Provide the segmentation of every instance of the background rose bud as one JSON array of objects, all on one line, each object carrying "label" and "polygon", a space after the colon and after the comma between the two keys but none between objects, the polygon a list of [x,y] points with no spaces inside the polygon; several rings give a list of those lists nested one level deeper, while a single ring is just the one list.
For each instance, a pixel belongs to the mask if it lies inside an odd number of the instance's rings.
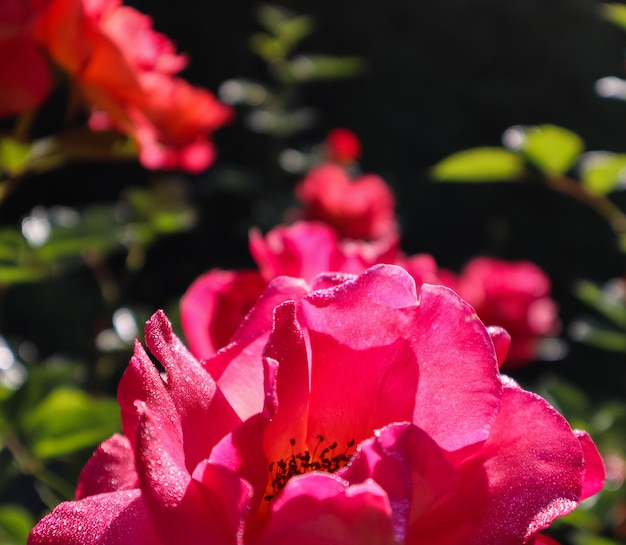
[{"label": "background rose bud", "polygon": [[302,215],[304,219],[321,221],[330,225],[344,238],[371,240],[389,236],[397,231],[397,224],[394,211],[395,199],[390,187],[378,176],[370,174],[351,179],[341,166],[330,164],[325,164],[311,170],[307,176],[296,188],[296,195],[303,207]]}]

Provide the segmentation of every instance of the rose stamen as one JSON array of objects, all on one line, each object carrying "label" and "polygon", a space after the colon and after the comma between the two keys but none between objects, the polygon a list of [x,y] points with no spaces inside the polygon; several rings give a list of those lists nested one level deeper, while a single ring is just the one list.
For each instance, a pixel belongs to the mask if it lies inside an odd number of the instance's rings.
[{"label": "rose stamen", "polygon": [[267,501],[273,499],[292,477],[312,471],[321,471],[329,473],[333,473],[344,467],[354,452],[349,452],[354,448],[356,441],[352,440],[347,443],[344,452],[335,454],[338,444],[334,442],[323,449],[317,456],[317,451],[324,439],[323,435],[318,435],[318,441],[312,453],[308,450],[301,452],[294,453],[295,439],[290,439],[292,455],[286,459],[281,459],[270,463],[269,468],[270,474],[267,493],[263,498]]}]

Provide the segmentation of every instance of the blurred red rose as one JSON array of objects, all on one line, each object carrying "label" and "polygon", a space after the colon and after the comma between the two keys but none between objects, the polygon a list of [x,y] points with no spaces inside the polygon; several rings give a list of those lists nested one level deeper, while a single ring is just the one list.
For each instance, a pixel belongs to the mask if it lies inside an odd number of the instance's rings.
[{"label": "blurred red rose", "polygon": [[340,163],[351,163],[358,160],[361,154],[361,144],[357,136],[351,131],[345,128],[335,128],[329,132],[324,141],[324,144],[330,161]]},{"label": "blurred red rose", "polygon": [[535,264],[525,261],[510,262],[484,257],[472,259],[463,269],[453,288],[476,309],[477,314],[486,325],[496,325],[504,328],[510,334],[512,341],[506,361],[507,368],[518,367],[537,359],[539,341],[548,336],[556,334],[560,327],[557,306],[550,296],[551,284],[549,277]]},{"label": "blurred red rose", "polygon": [[32,34],[33,24],[51,0],[1,0],[0,5],[0,82],[0,116],[12,116],[37,106],[46,98],[51,86],[51,72],[46,58],[33,38]]},{"label": "blurred red rose", "polygon": [[333,164],[324,164],[313,169],[296,188],[296,195],[303,207],[302,214],[303,219],[325,222],[334,228],[342,238],[370,240],[384,238],[396,232],[398,228],[394,210],[395,200],[392,190],[381,177],[369,173],[352,180],[341,166]]},{"label": "blurred red rose", "polygon": [[165,36],[153,30],[151,18],[116,0],[34,0],[25,3],[9,0],[0,9],[0,53],[4,53],[10,65],[3,66],[0,78],[5,83],[0,93],[0,115],[15,113],[38,104],[49,91],[50,79],[44,53],[67,74],[91,110],[90,125],[93,130],[117,130],[129,135],[138,146],[140,162],[149,168],[180,168],[192,172],[203,170],[211,164],[215,156],[214,146],[209,138],[210,134],[230,119],[232,112],[209,92],[192,86],[175,75],[186,66],[187,58],[176,53],[172,42]]},{"label": "blurred red rose", "polygon": [[124,435],[115,435],[100,446],[81,473],[75,501],[61,503],[33,529],[27,545],[178,545],[182,543],[221,545],[363,545],[533,545],[553,543],[536,534],[603,487],[604,467],[596,447],[585,432],[573,431],[563,417],[543,399],[498,374],[497,357],[488,331],[468,304],[446,287],[425,285],[417,292],[413,279],[400,267],[380,265],[360,275],[324,275],[307,286],[302,280],[284,277],[272,281],[229,345],[205,362],[196,361],[175,336],[163,313],[158,313],[146,324],[146,345],[166,371],[163,377],[139,343],[117,390]]}]

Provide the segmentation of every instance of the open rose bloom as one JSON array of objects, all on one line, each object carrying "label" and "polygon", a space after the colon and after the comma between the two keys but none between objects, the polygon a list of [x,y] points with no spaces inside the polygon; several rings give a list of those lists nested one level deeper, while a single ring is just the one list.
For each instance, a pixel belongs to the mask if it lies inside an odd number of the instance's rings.
[{"label": "open rose bloom", "polygon": [[469,305],[448,288],[424,284],[417,293],[414,280],[400,267],[379,265],[359,275],[323,274],[310,282],[283,276],[272,281],[228,345],[206,361],[197,361],[176,337],[162,312],[155,314],[146,326],[146,346],[166,371],[161,374],[139,343],[118,389],[124,435],[115,435],[98,448],[80,476],[75,500],[60,504],[33,529],[28,545],[178,545],[183,544],[326,545],[398,544],[433,545],[509,545],[553,542],[537,533],[601,488],[605,468],[588,434],[572,430],[564,418],[543,399],[499,375],[497,359],[506,352],[507,336],[501,329],[487,330]]}]

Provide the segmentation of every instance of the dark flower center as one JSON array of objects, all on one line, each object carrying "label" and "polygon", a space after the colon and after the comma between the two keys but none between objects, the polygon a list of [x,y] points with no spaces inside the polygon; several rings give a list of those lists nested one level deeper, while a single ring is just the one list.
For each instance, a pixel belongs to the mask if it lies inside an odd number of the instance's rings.
[{"label": "dark flower center", "polygon": [[325,439],[322,435],[317,435],[318,442],[312,453],[308,450],[301,452],[294,453],[295,439],[290,439],[292,453],[290,457],[270,463],[269,468],[270,476],[267,495],[263,498],[268,501],[274,498],[292,477],[312,471],[320,471],[334,473],[346,465],[352,455],[356,440],[349,441],[342,453],[337,451],[338,446],[337,441],[324,447]]}]

